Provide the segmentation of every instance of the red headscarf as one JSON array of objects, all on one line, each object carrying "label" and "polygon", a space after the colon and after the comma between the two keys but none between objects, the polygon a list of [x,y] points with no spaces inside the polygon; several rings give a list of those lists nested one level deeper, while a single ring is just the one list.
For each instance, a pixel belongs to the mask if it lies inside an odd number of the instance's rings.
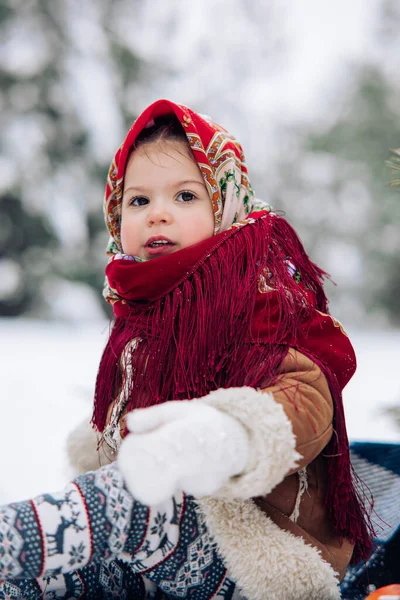
[{"label": "red headscarf", "polygon": [[[329,383],[335,406],[334,426],[335,434],[325,450],[328,456],[329,481],[326,501],[332,523],[338,533],[351,539],[356,545],[354,560],[365,556],[369,547],[369,536],[352,482],[348,444],[341,395],[342,390],[354,372],[356,364],[353,348],[339,323],[329,316],[322,281],[325,273],[310,261],[295,232],[284,219],[272,213],[267,205],[255,199],[249,183],[243,151],[238,142],[219,125],[183,106],[161,99],[146,109],[134,123],[111,165],[105,195],[105,217],[112,239],[107,251],[111,258],[106,270],[106,299],[113,304],[116,319],[100,365],[97,382],[93,421],[98,430],[104,431],[108,408],[123,384],[128,391],[127,410],[173,400],[198,398],[220,387],[248,386],[256,388],[271,386],[278,376],[281,364],[290,347],[296,348],[320,366]],[[215,236],[166,256],[144,262],[126,259],[120,242],[120,219],[124,175],[128,155],[139,133],[155,118],[171,113],[179,119],[209,191],[215,217]]]}]

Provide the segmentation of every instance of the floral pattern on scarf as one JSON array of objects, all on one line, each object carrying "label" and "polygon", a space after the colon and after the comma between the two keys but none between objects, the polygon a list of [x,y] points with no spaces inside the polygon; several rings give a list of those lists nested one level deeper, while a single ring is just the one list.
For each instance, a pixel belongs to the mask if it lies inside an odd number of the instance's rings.
[{"label": "floral pattern on scarf", "polygon": [[[112,162],[108,174],[104,202],[105,221],[111,237],[107,249],[109,262],[126,258],[138,262],[145,260],[123,254],[120,235],[121,210],[125,170],[129,153],[138,135],[155,117],[170,114],[176,116],[181,124],[205,182],[213,207],[215,224],[214,235],[229,229],[234,225],[240,226],[248,223],[247,216],[254,211],[270,211],[271,207],[264,201],[256,199],[250,183],[243,149],[237,140],[223,128],[206,115],[200,115],[183,105],[176,104],[167,100],[158,100],[143,111],[133,124]],[[103,295],[108,302],[113,303],[121,298],[109,286],[106,280]]]}]

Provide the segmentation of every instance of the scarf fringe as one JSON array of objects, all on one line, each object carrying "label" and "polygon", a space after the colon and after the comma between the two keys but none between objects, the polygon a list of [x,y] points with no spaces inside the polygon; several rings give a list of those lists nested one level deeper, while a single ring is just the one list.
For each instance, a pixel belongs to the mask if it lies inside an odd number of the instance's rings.
[{"label": "scarf fringe", "polygon": [[373,507],[373,502],[364,485],[353,469],[350,460],[349,445],[346,427],[341,391],[335,376],[314,356],[302,350],[311,360],[318,365],[326,377],[334,401],[333,436],[323,451],[323,455],[326,459],[328,474],[328,483],[324,503],[327,509],[330,521],[334,526],[334,530],[339,536],[348,538],[354,545],[351,564],[356,564],[362,560],[366,560],[370,556],[373,546],[374,529],[371,519]]},{"label": "scarf fringe", "polygon": [[[96,385],[93,423],[100,432],[104,429],[110,404],[120,391],[123,381],[128,392],[127,410],[155,405],[170,400],[190,399],[204,396],[215,389],[242,386],[257,388],[273,385],[279,374],[279,367],[296,335],[297,330],[315,308],[328,313],[327,301],[322,285],[326,273],[310,261],[297,235],[288,223],[279,216],[268,214],[243,227],[235,228],[209,251],[174,285],[152,302],[129,301],[127,315],[117,317],[100,364]],[[334,376],[321,364],[322,370],[328,377],[335,403],[335,435],[327,448],[327,454],[340,455],[328,461],[329,481],[326,502],[334,527],[339,534],[350,538],[356,544],[357,556],[366,556],[369,538],[362,510],[351,480],[348,444],[340,391]],[[259,339],[251,329],[261,274],[274,291],[265,293],[265,320],[273,309],[275,326],[267,339]],[[294,279],[292,269],[294,264],[301,275],[301,282]],[[274,303],[267,302],[274,296]]]},{"label": "scarf fringe", "polygon": [[[261,379],[271,384],[277,369],[288,349],[280,341],[292,336],[310,309],[310,291],[322,299],[320,310],[326,309],[326,298],[322,288],[322,279],[325,274],[309,260],[293,229],[280,217],[268,215],[252,224],[234,230],[195,264],[192,269],[166,293],[153,302],[141,302],[129,301],[129,313],[116,319],[100,364],[96,387],[93,422],[100,432],[104,429],[109,406],[121,387],[123,377],[121,358],[125,352],[125,364],[131,364],[129,399],[128,409],[150,406],[171,399],[188,399],[205,395],[217,388],[238,385],[257,386],[257,376],[248,354],[253,341],[257,341],[262,346],[268,346],[260,373]],[[258,289],[258,281],[267,266],[273,277],[279,312],[275,332],[268,341],[251,339],[250,332]],[[289,258],[301,272],[305,285],[295,283],[286,262]],[[137,340],[133,350],[132,340]],[[268,306],[264,318],[268,318]]]}]

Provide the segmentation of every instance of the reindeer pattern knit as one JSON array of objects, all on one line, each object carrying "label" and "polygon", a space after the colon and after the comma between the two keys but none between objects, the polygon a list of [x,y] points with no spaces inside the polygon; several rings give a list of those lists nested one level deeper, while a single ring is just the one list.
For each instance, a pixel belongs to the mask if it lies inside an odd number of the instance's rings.
[{"label": "reindeer pattern knit", "polygon": [[207,530],[204,518],[194,498],[178,493],[166,503],[150,508],[135,501],[125,487],[115,464],[79,477],[58,494],[44,494],[33,500],[15,503],[0,510],[0,598],[56,599],[61,598],[111,598],[134,599],[190,598],[200,600],[215,598],[237,599],[241,597],[216,550],[216,545]]}]

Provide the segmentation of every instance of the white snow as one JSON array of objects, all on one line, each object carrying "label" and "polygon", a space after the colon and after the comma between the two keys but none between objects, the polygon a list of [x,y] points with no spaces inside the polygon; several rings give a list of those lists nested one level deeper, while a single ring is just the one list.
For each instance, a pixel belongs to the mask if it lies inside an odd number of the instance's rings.
[{"label": "white snow", "polygon": [[54,491],[61,488],[68,481],[70,476],[64,451],[64,444],[69,431],[91,412],[91,405],[97,368],[104,343],[108,324],[102,323],[84,328],[61,324],[20,320],[0,320],[0,381],[3,455],[2,466],[2,482],[0,486],[0,502],[6,502],[21,499],[47,491]]},{"label": "white snow", "polygon": [[[65,440],[70,430],[85,417],[89,418],[98,363],[107,337],[108,324],[102,321],[84,327],[37,321],[1,319],[0,324],[0,379],[3,453],[0,503],[20,500],[44,492],[55,491],[67,483],[71,475],[64,451]],[[400,355],[400,331],[379,331],[375,332],[352,332],[351,337],[356,349],[359,365],[356,375],[345,390],[345,402],[350,438],[360,440],[399,441],[399,432],[394,423],[385,413],[386,407],[399,405],[400,393],[398,370]]]},{"label": "white snow", "polygon": [[398,374],[400,355],[400,331],[378,331],[366,331],[350,332],[350,336],[357,355],[358,367],[355,375],[344,391],[344,402],[350,440],[382,441],[395,441],[400,442],[400,428],[387,413],[387,409],[395,407],[400,408],[400,380]]}]

